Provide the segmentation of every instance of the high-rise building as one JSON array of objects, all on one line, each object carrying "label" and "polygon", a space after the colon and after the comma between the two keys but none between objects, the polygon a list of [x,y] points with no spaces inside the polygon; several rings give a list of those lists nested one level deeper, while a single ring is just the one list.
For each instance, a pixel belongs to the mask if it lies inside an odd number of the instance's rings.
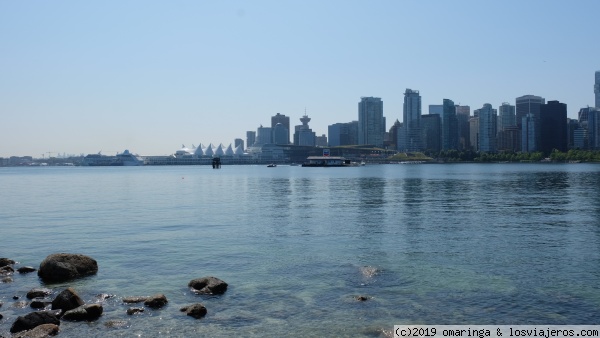
[{"label": "high-rise building", "polygon": [[277,115],[271,117],[271,128],[275,129],[275,126],[279,123],[281,123],[286,130],[286,135],[285,142],[280,143],[274,142],[277,144],[289,144],[290,142],[290,121],[289,117],[279,113],[275,114]]},{"label": "high-rise building", "polygon": [[388,133],[391,144],[390,143],[391,149],[399,150],[398,143],[398,135],[399,129],[402,124],[396,119],[396,120],[392,126],[389,130]]},{"label": "high-rise building", "polygon": [[535,117],[531,114],[527,114],[522,118],[521,123],[521,152],[533,152],[537,150],[536,140],[535,136],[536,134]]},{"label": "high-rise building", "polygon": [[513,125],[514,126],[508,126],[504,128],[504,130],[496,132],[498,136],[497,139],[497,146],[498,151],[505,151],[516,152],[520,147],[521,135],[519,130],[517,126]]},{"label": "high-rise building", "polygon": [[246,134],[246,141],[247,147],[250,147],[254,145],[256,138],[256,131],[247,131]]},{"label": "high-rise building", "polygon": [[273,128],[272,126],[273,138],[273,143],[276,144],[282,145],[287,144],[289,144],[289,132],[287,128],[281,123],[277,123]]},{"label": "high-rise building", "polygon": [[497,152],[496,139],[497,115],[496,110],[492,108],[491,104],[485,103],[482,108],[478,109],[479,127],[479,151],[486,152]]},{"label": "high-rise building", "polygon": [[428,113],[431,114],[436,114],[441,116],[443,113],[443,105],[429,105],[429,109]]},{"label": "high-rise building", "polygon": [[498,131],[503,131],[506,127],[517,126],[516,119],[516,111],[515,106],[511,105],[505,101],[498,109],[499,114],[498,125]]},{"label": "high-rise building", "polygon": [[555,149],[564,152],[568,151],[567,118],[567,105],[558,101],[548,101],[548,103],[540,106],[539,124],[540,128],[540,141],[538,144],[538,150],[548,155]]},{"label": "high-rise building", "polygon": [[[469,119],[470,131],[470,141],[471,149],[476,152],[479,151],[479,118],[478,116],[474,116]],[[473,114],[478,113],[478,110],[475,110]]]},{"label": "high-rise building", "polygon": [[261,124],[260,126],[257,130],[256,134],[256,138],[254,144],[255,147],[259,147],[264,145],[267,144],[271,144],[272,142],[272,128],[268,127],[263,127]]},{"label": "high-rise building", "polygon": [[[523,117],[531,113],[531,118],[534,124],[533,129],[535,133],[533,140],[527,140],[528,144],[537,146],[539,142],[539,117],[540,105],[545,104],[545,99],[541,97],[533,95],[527,95],[516,98],[516,123],[520,130],[523,130],[522,125]],[[522,140],[521,145],[525,144]]]},{"label": "high-rise building", "polygon": [[596,71],[595,74],[595,82],[594,86],[595,100],[595,106],[596,108],[600,108],[600,71]]},{"label": "high-rise building", "polygon": [[236,148],[241,146],[242,151],[244,148],[245,150],[244,145],[244,141],[242,139],[238,138],[237,137],[234,141],[234,147]]},{"label": "high-rise building", "polygon": [[448,99],[444,99],[443,102],[442,129],[442,150],[458,149],[458,124],[456,114],[456,108],[453,101]]},{"label": "high-rise building", "polygon": [[381,98],[371,97],[361,97],[361,102],[358,103],[358,144],[363,145],[373,145],[377,147],[383,147],[385,128],[385,120],[383,116],[383,103]]},{"label": "high-rise building", "polygon": [[600,150],[600,109],[598,110],[589,111],[588,120],[587,130],[588,138],[588,143],[589,149],[596,150]]},{"label": "high-rise building", "polygon": [[438,153],[441,149],[441,116],[438,114],[430,114],[426,115],[421,115],[421,130],[422,134],[421,137],[423,150],[430,152]]},{"label": "high-rise building", "polygon": [[456,110],[458,133],[458,150],[465,150],[470,149],[470,127],[469,123],[470,115],[470,106],[464,106],[456,105]]},{"label": "high-rise building", "polygon": [[327,147],[327,136],[324,134],[320,135],[322,136],[316,136],[315,141],[316,144],[315,145],[319,147]]},{"label": "high-rise building", "polygon": [[316,133],[312,131],[308,125],[311,119],[305,114],[300,120],[302,124],[295,127],[294,142],[295,145],[306,146],[316,146]]},{"label": "high-rise building", "polygon": [[421,150],[421,132],[420,128],[421,110],[421,97],[418,90],[406,89],[404,94],[403,117],[403,127],[405,130],[404,134],[406,138],[404,145],[405,149],[398,149],[404,151],[415,152]]}]

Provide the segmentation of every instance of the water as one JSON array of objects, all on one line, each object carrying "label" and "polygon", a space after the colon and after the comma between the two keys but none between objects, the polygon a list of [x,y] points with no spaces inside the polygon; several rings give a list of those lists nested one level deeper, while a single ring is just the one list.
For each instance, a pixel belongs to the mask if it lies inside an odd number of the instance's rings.
[{"label": "water", "polygon": [[[48,285],[58,293],[67,285],[74,287],[86,302],[98,302],[97,294],[106,293],[116,296],[104,301],[104,316],[92,323],[61,323],[61,337],[99,336],[183,337],[196,336],[388,336],[394,324],[596,324],[600,313],[600,166],[591,164],[459,164],[451,165],[379,165],[345,168],[320,168],[248,166],[225,166],[218,171],[206,166],[81,168],[0,168],[0,255],[36,267],[47,255],[56,252],[83,253],[98,260],[99,274],[69,283]],[[32,309],[14,307],[13,295],[23,295],[31,288],[41,286],[36,274],[15,275],[12,283],[0,284],[0,314],[0,335],[6,335],[16,316],[25,314]],[[127,317],[121,297],[164,293],[170,302],[167,307]],[[229,282],[229,290],[222,296],[196,296],[187,289],[188,280],[211,275]],[[180,307],[201,301],[208,309],[207,317],[197,321],[178,312]],[[114,320],[121,321],[117,328],[106,327]],[[370,297],[366,302],[354,300],[359,295]]]}]

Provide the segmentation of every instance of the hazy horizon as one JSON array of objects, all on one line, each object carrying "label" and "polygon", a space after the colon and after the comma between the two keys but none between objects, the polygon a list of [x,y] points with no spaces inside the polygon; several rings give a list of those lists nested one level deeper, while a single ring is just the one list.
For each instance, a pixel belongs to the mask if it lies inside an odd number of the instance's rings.
[{"label": "hazy horizon", "polygon": [[246,131],[269,125],[271,116],[280,113],[290,117],[291,126],[299,124],[305,110],[317,135],[327,134],[327,125],[358,120],[357,104],[362,96],[381,97],[388,129],[396,119],[402,121],[403,92],[408,88],[421,91],[423,115],[431,104],[441,104],[444,97],[477,110],[489,102],[495,109],[503,102],[515,103],[515,97],[530,94],[566,103],[569,117],[575,118],[580,108],[594,105],[594,72],[600,70],[597,24],[600,2],[591,0],[572,2],[534,0],[493,2],[432,0],[428,1],[331,1],[325,2],[307,1],[203,2],[115,1],[93,2],[62,1],[48,2],[0,2],[0,119],[3,129],[0,135],[0,156],[47,156],[48,152],[75,154],[123,152],[124,148],[142,155],[172,154],[183,145],[230,145],[236,137],[246,141]]}]

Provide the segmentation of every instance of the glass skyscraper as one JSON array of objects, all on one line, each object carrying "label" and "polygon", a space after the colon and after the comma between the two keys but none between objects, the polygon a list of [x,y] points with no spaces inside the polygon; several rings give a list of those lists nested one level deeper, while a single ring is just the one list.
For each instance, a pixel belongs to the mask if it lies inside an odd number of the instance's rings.
[{"label": "glass skyscraper", "polygon": [[421,140],[421,131],[420,127],[421,113],[421,98],[418,91],[409,89],[406,89],[404,94],[403,117],[403,122],[405,142],[403,144],[405,149],[400,149],[398,150],[412,152],[420,151],[422,147]]},{"label": "glass skyscraper", "polygon": [[595,106],[596,108],[600,108],[600,71],[596,71],[595,74],[595,82],[594,86],[595,100]]},{"label": "glass skyscraper", "polygon": [[358,104],[358,145],[373,145],[377,147],[383,147],[385,130],[385,121],[383,115],[383,103],[381,98],[371,97],[361,97],[361,100]]}]

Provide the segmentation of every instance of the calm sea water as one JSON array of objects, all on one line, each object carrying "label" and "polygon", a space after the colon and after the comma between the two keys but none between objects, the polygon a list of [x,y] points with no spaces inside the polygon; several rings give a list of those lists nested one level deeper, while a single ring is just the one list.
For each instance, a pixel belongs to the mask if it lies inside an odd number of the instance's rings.
[{"label": "calm sea water", "polygon": [[[377,165],[347,168],[320,168],[248,166],[225,166],[218,171],[206,166],[94,168],[0,168],[0,255],[36,267],[49,253],[62,252],[89,254],[99,262],[98,275],[65,284],[49,285],[58,293],[67,285],[73,286],[86,302],[94,302],[98,293],[116,295],[104,302],[104,317],[92,323],[61,323],[61,337],[99,336],[175,336],[386,336],[396,324],[600,324],[600,165],[587,164],[457,164],[453,165]],[[15,275],[12,283],[0,284],[0,314],[0,335],[6,334],[15,318],[31,310],[14,307],[13,297],[41,284],[35,274]],[[121,297],[164,293],[170,302],[165,308],[127,317]],[[209,297],[193,295],[186,286],[189,280],[211,274],[230,283],[226,295]],[[197,321],[180,313],[179,307],[201,301],[208,309],[208,316]],[[123,320],[123,327],[107,328],[110,320]],[[370,298],[363,303],[353,299],[360,294]]]}]

